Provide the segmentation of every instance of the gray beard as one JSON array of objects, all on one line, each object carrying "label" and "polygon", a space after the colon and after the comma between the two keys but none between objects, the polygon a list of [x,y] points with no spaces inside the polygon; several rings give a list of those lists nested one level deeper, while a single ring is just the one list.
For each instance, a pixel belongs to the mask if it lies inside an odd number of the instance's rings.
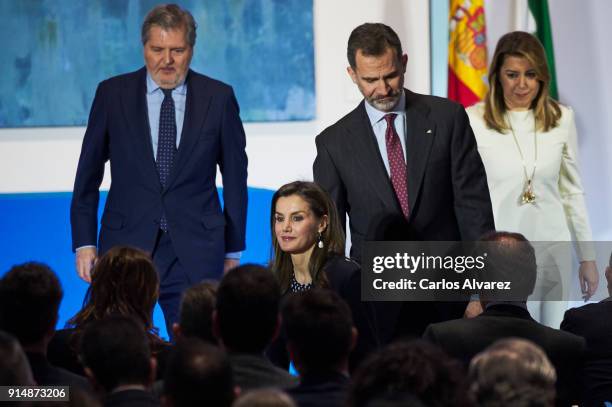
[{"label": "gray beard", "polygon": [[385,100],[386,101],[376,100],[368,101],[369,104],[375,108],[380,111],[387,112],[391,111],[396,107],[399,102],[401,95],[401,93],[391,99]]}]

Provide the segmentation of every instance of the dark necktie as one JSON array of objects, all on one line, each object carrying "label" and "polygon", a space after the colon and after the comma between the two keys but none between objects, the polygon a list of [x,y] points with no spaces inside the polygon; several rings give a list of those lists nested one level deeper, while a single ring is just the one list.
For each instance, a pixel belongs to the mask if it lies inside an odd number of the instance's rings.
[{"label": "dark necktie", "polygon": [[[174,102],[171,95],[173,89],[162,89],[164,96],[160,111],[158,142],[156,164],[159,175],[161,185],[165,188],[174,160],[176,153],[176,132],[177,134]],[[160,229],[167,231],[168,227],[165,212],[160,220]]]},{"label": "dark necktie", "polygon": [[387,128],[385,134],[385,138],[390,171],[391,181],[402,211],[405,217],[408,218],[409,211],[407,187],[407,181],[406,164],[404,160],[404,156],[401,143],[398,135],[394,126],[394,120],[398,114],[391,113],[384,116],[387,123]]}]

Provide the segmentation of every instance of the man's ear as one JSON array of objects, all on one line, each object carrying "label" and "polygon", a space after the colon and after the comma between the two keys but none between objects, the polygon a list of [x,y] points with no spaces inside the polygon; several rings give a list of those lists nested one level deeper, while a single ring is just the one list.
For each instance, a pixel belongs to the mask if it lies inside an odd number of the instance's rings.
[{"label": "man's ear", "polygon": [[174,336],[174,338],[178,339],[182,337],[182,331],[180,325],[180,324],[175,322],[175,323],[172,324],[172,329]]},{"label": "man's ear", "polygon": [[157,360],[155,357],[151,357],[150,360],[150,373],[147,385],[147,387],[149,387],[154,383],[157,376]]},{"label": "man's ear", "polygon": [[86,377],[87,378],[95,392],[100,394],[104,394],[105,390],[103,388],[98,382],[92,370],[88,367],[84,367],[85,378]]},{"label": "man's ear", "polygon": [[403,54],[401,58],[402,68],[403,73],[407,72],[406,71],[407,64],[408,60],[408,56],[407,54]]},{"label": "man's ear", "polygon": [[353,351],[355,348],[357,343],[358,337],[359,336],[357,328],[353,326],[351,329],[351,336],[350,347],[350,351]]},{"label": "man's ear", "polygon": [[357,75],[356,73],[351,66],[348,66],[347,69],[347,71],[353,82],[353,83],[357,84]]}]

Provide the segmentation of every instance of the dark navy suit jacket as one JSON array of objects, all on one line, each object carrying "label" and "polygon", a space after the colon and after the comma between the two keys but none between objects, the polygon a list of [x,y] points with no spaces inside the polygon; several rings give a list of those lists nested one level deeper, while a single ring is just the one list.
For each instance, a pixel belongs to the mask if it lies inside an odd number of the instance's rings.
[{"label": "dark navy suit jacket", "polygon": [[[245,135],[239,115],[239,108],[231,87],[220,82],[190,70],[186,78],[187,90],[186,108],[180,144],[166,187],[162,189],[155,164],[148,121],[146,97],[146,69],[108,79],[99,84],[91,110],[77,171],[71,208],[71,217],[73,249],[96,242],[99,187],[103,178],[105,161],[110,160],[112,182],[102,217],[98,243],[100,255],[115,245],[130,245],[150,252],[154,246],[159,227],[160,216],[165,213],[174,250],[192,281],[220,277],[222,273],[224,253],[244,250],[245,246],[247,157],[245,151]],[[222,172],[224,207],[222,211],[215,184],[217,164]]]}]

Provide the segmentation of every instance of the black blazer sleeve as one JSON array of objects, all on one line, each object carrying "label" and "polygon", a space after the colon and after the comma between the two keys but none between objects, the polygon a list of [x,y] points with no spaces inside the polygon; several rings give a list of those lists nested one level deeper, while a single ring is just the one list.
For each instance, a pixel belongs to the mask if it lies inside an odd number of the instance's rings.
[{"label": "black blazer sleeve", "polygon": [[451,143],[451,170],[454,200],[454,207],[461,235],[462,240],[477,240],[485,233],[495,229],[486,174],[482,160],[478,152],[474,134],[464,108],[460,105],[456,105]]}]

